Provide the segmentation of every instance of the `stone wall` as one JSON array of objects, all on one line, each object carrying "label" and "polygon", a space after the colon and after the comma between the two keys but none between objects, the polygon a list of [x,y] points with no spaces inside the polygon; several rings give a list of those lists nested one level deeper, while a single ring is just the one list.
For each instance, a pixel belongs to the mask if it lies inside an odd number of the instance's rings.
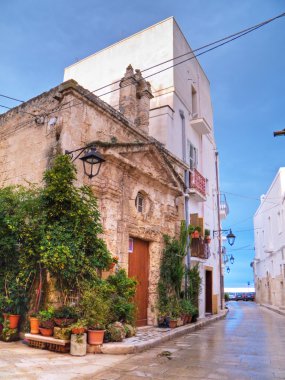
[{"label": "stone wall", "polygon": [[[159,267],[161,254],[163,247],[163,234],[175,235],[179,229],[180,222],[183,218],[183,179],[184,165],[162,147],[159,143],[148,137],[146,131],[129,122],[122,114],[79,86],[74,81],[70,81],[0,116],[1,136],[0,177],[0,186],[15,184],[41,183],[42,175],[57,152],[76,149],[94,141],[106,160],[98,176],[90,180],[84,175],[80,160],[75,161],[78,185],[89,184],[97,197],[104,231],[103,237],[113,255],[117,255],[121,266],[128,270],[128,248],[129,236],[149,241],[150,266],[149,271],[149,296],[148,319],[149,324],[153,324],[155,320],[156,289],[159,277]],[[145,212],[139,213],[134,205],[138,191],[144,194],[146,202]],[[37,119],[32,115],[38,115]]]}]

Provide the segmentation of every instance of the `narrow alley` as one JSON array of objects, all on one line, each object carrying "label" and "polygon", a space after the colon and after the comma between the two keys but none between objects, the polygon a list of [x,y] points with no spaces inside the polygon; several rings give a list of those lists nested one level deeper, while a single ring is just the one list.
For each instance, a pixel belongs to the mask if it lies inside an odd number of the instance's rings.
[{"label": "narrow alley", "polygon": [[229,302],[229,312],[226,318],[185,336],[163,344],[140,354],[126,355],[89,355],[80,358],[25,347],[21,342],[13,343],[0,343],[0,379],[63,380],[75,379],[110,380],[128,380],[157,379],[179,380],[194,379],[241,380],[256,379],[260,380],[285,379],[285,328],[284,317],[250,302]]}]

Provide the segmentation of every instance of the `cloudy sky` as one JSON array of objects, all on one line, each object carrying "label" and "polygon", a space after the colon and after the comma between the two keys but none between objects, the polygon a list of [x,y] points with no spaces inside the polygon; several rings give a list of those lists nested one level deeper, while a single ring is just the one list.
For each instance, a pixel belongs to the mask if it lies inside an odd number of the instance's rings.
[{"label": "cloudy sky", "polygon": [[[25,101],[59,84],[63,79],[63,71],[65,67],[111,44],[170,16],[174,16],[193,49],[278,15],[285,11],[284,0],[163,0],[151,1],[107,0],[103,1],[93,0],[0,0],[0,43],[1,49],[0,72],[0,94],[8,95]],[[235,255],[235,264],[230,266],[232,271],[225,276],[225,286],[245,286],[253,281],[252,271],[249,265],[254,255],[253,227],[252,218],[258,206],[260,195],[266,192],[279,167],[284,165],[285,138],[273,138],[272,131],[285,128],[285,73],[285,16],[259,30],[201,57],[200,61],[211,83],[216,138],[220,157],[221,192],[225,192],[230,206],[230,214],[223,227],[231,228],[237,237],[235,245],[227,252]],[[11,107],[18,104],[0,97],[0,104]]]}]

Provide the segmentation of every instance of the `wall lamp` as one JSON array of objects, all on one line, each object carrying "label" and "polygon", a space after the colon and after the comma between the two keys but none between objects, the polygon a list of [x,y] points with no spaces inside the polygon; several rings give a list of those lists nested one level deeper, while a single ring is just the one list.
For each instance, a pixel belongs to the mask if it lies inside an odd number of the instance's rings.
[{"label": "wall lamp", "polygon": [[273,132],[274,137],[279,136],[285,136],[285,129],[282,130]]},{"label": "wall lamp", "polygon": [[[65,153],[71,157],[73,163],[78,157],[83,162],[84,174],[88,176],[90,179],[98,175],[101,167],[101,164],[106,161],[104,160],[100,153],[98,153],[94,144],[90,144],[90,145],[70,151],[66,150]],[[97,171],[93,172],[94,168],[95,165],[99,165],[97,167]],[[75,156],[74,158],[74,153],[78,153]]]},{"label": "wall lamp", "polygon": [[224,264],[226,264],[229,260],[231,264],[235,264],[234,263],[235,258],[234,257],[231,253],[230,257],[229,255],[224,255]]},{"label": "wall lamp", "polygon": [[222,232],[228,232],[228,234],[226,236],[227,240],[229,244],[230,245],[232,246],[234,244],[236,236],[233,234],[231,229],[223,230],[224,229],[220,230],[217,230],[213,231],[213,239],[215,236],[219,236],[220,237]]}]

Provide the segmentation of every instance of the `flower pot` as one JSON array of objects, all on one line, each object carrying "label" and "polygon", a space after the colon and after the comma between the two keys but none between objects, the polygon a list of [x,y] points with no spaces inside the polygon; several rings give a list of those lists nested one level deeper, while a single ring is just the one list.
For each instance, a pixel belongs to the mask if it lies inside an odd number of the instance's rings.
[{"label": "flower pot", "polygon": [[101,345],[103,342],[105,330],[88,330],[88,343],[92,345]]},{"label": "flower pot", "polygon": [[177,326],[177,320],[170,320],[169,323],[169,327],[172,328],[176,328]]},{"label": "flower pot", "polygon": [[72,334],[84,334],[86,332],[86,328],[84,327],[75,327],[73,328],[72,329]]},{"label": "flower pot", "polygon": [[29,318],[30,322],[30,333],[33,334],[39,334],[39,319],[35,317],[31,317]]},{"label": "flower pot", "polygon": [[199,231],[194,231],[191,235],[191,237],[195,239],[199,239],[200,236]]},{"label": "flower pot", "polygon": [[206,236],[205,238],[205,242],[206,244],[210,244],[211,240],[211,237],[210,236]]},{"label": "flower pot", "polygon": [[191,323],[192,317],[192,315],[190,314],[188,315],[187,316],[187,323]]},{"label": "flower pot", "polygon": [[116,263],[114,262],[112,262],[109,266],[109,270],[111,270],[115,267]]},{"label": "flower pot", "polygon": [[84,334],[77,335],[79,334],[73,334],[71,337],[70,354],[74,356],[85,356],[87,351],[87,346],[86,341],[87,341],[85,332]]},{"label": "flower pot", "polygon": [[15,315],[12,314],[8,315],[8,317],[10,325],[10,329],[16,329],[18,326],[20,318],[20,315]]},{"label": "flower pot", "polygon": [[46,336],[52,336],[53,334],[53,328],[45,328],[39,327],[39,332],[40,330],[41,335]]}]

